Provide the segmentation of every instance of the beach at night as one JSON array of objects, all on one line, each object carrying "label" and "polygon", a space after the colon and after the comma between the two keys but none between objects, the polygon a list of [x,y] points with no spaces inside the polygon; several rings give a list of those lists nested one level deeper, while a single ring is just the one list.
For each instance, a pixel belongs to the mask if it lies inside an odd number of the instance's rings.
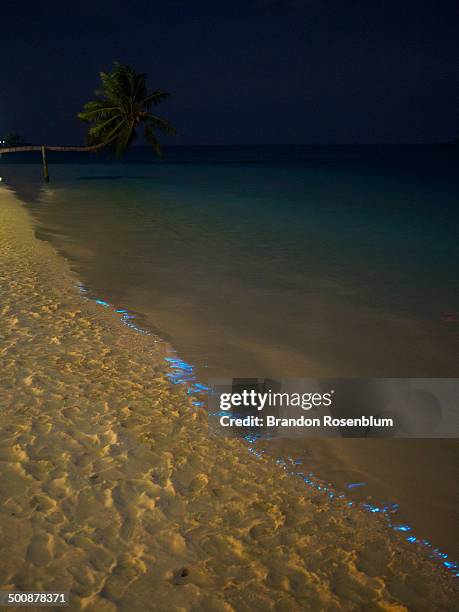
[{"label": "beach at night", "polygon": [[255,457],[240,440],[211,439],[208,434],[206,417],[181,386],[170,385],[164,363],[167,347],[125,326],[116,315],[81,297],[75,276],[50,245],[36,239],[26,210],[3,188],[1,192],[2,378],[1,506],[0,523],[4,551],[9,551],[2,561],[2,590],[71,591],[71,609],[99,610],[156,609],[328,609],[423,610],[455,608],[453,577],[406,540],[406,533],[388,530],[385,521],[342,499],[333,500],[292,477],[272,460]]},{"label": "beach at night", "polygon": [[2,9],[0,119],[0,608],[81,612],[451,612],[458,609],[459,508],[459,148],[457,103],[459,6],[450,0],[382,3],[296,0],[125,2],[114,0],[68,3],[49,0],[44,4],[7,3]]}]

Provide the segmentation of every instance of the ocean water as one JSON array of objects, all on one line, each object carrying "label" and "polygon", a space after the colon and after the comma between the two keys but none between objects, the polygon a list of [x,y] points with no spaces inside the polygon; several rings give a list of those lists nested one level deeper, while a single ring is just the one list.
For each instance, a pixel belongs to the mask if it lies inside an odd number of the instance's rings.
[{"label": "ocean water", "polygon": [[[137,315],[137,324],[168,341],[187,362],[193,364],[202,383],[212,377],[458,377],[459,334],[459,206],[458,146],[290,147],[178,147],[167,150],[164,162],[157,162],[149,151],[135,149],[125,161],[116,164],[103,157],[50,156],[51,183],[42,183],[39,168],[30,157],[0,161],[3,180],[30,209],[40,238],[50,240],[72,265],[91,294]],[[354,480],[367,483],[350,493],[360,499],[384,499],[401,504],[401,515],[421,533],[457,555],[458,441],[345,440],[341,441],[276,440],[273,452],[300,457],[320,475],[343,489]]]},{"label": "ocean water", "polygon": [[40,235],[53,241],[72,263],[89,287],[112,303],[139,313],[142,323],[170,341],[183,358],[197,366],[202,378],[217,376],[454,376],[457,372],[459,302],[458,271],[459,265],[457,147],[196,147],[171,149],[162,163],[157,163],[149,152],[136,150],[127,163],[109,164],[83,156],[66,159],[85,163],[54,163],[50,157],[52,182],[46,186],[39,181],[39,167],[4,164],[5,180],[19,192],[26,176],[28,193],[22,194],[40,225]]}]

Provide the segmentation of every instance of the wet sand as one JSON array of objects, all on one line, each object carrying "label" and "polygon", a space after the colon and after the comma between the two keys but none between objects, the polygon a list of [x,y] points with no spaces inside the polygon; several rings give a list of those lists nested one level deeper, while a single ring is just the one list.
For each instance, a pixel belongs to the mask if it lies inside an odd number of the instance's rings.
[{"label": "wet sand", "polygon": [[454,578],[396,532],[390,532],[380,518],[309,489],[270,460],[251,455],[239,440],[209,438],[205,413],[194,406],[183,388],[169,384],[164,364],[164,345],[123,326],[112,314],[83,299],[75,287],[76,278],[50,245],[36,239],[26,212],[6,189],[0,192],[0,406],[0,543],[3,554],[0,563],[0,590],[71,590],[71,610],[109,611],[122,610],[454,610],[457,596]]},{"label": "wet sand", "polygon": [[[306,439],[298,438],[281,438],[259,443],[260,448],[267,447],[270,453],[280,457],[292,456],[301,459],[304,465],[323,480],[332,483],[336,490],[345,492],[351,500],[383,506],[388,503],[398,504],[399,508],[393,520],[410,526],[414,535],[427,540],[434,546],[449,554],[451,559],[459,559],[458,518],[459,496],[457,483],[459,476],[459,445],[457,439],[349,439],[338,438]],[[359,483],[358,487],[349,487],[349,483]]]}]

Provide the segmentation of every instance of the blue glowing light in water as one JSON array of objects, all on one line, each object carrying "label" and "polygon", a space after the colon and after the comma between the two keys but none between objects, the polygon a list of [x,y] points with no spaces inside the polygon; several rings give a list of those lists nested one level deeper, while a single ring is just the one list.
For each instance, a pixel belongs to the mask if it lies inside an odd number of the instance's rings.
[{"label": "blue glowing light in water", "polygon": [[209,387],[208,387],[204,385],[199,383],[195,383],[194,386],[197,389],[205,392],[209,390]]},{"label": "blue glowing light in water", "polygon": [[[103,299],[97,298],[85,297],[84,299],[92,301],[97,304],[106,308],[110,308],[114,310],[114,312],[121,315],[120,320],[121,318],[122,323],[138,332],[142,334],[151,336],[150,332],[137,326],[130,320],[135,319],[135,315],[131,314],[125,309],[117,309],[112,305]],[[89,293],[89,289],[82,284],[78,282],[75,286],[80,292],[85,294]],[[155,342],[158,342],[157,338],[152,340]]]},{"label": "blue glowing light in water", "polygon": [[393,528],[394,530],[404,532],[411,531],[411,527],[407,525],[395,525],[397,526],[393,526]]},{"label": "blue glowing light in water", "polygon": [[165,361],[169,362],[174,369],[182,370],[190,372],[194,370],[192,365],[187,363],[181,359],[177,358],[169,357],[165,357]]},{"label": "blue glowing light in water", "polygon": [[[200,409],[206,406],[206,402],[201,400],[199,396],[212,391],[209,387],[198,382],[194,372],[194,366],[177,357],[166,357],[165,360],[170,370],[166,375],[171,383],[185,385],[187,394],[199,397],[191,402]],[[344,494],[338,494],[315,477],[311,471],[306,477],[302,472],[289,470],[289,465],[302,465],[302,460],[288,457],[286,461],[284,458],[277,458],[276,463],[293,476],[302,477],[306,485],[328,496],[331,500],[343,498],[348,506],[359,505],[358,503],[351,500],[347,501]],[[392,524],[390,516],[398,510],[399,505],[395,503],[390,503],[378,506],[366,502],[360,504],[363,509],[373,514],[380,514],[385,517],[388,527],[399,532],[411,532],[411,526],[403,524]],[[136,316],[123,309],[117,309],[104,300],[84,296],[84,299],[93,301],[104,308],[113,308],[114,312],[118,314],[123,324],[141,334],[152,336],[150,332],[135,325],[132,321]],[[455,577],[459,577],[457,562],[447,560],[449,555],[436,548],[431,550],[430,557],[435,560],[441,560],[443,566],[452,573]],[[262,458],[265,451],[256,449],[253,445],[259,440],[259,436],[253,433],[249,433],[244,437],[251,446],[248,447],[249,452],[258,458]],[[419,540],[415,535],[410,535],[405,539],[409,542],[431,549],[431,543],[426,540]],[[345,485],[350,489],[366,486],[366,482],[358,482]],[[89,293],[88,289],[82,284],[77,284],[76,286],[81,293]],[[219,416],[228,415],[226,411],[210,414],[213,416]],[[154,343],[160,341],[153,338]],[[232,413],[233,417],[239,416]]]},{"label": "blue glowing light in water", "polygon": [[[411,526],[404,524],[392,524],[391,520],[392,516],[398,510],[399,505],[395,503],[385,503],[381,506],[372,504],[367,502],[362,503],[351,501],[346,501],[346,496],[343,494],[338,495],[314,476],[311,471],[306,477],[303,473],[297,472],[289,472],[295,476],[301,476],[306,485],[321,493],[324,493],[332,500],[336,498],[345,500],[348,506],[359,506],[365,510],[373,514],[379,514],[385,518],[388,527],[400,532],[408,532],[412,530]],[[459,566],[456,561],[444,561],[448,558],[448,554],[443,552],[438,549],[434,549],[429,556],[435,560],[441,560],[444,567],[452,573],[455,577],[459,576],[458,570]],[[421,540],[413,535],[408,535],[406,539],[409,543],[416,544],[422,547],[431,548],[430,542],[426,540]],[[289,469],[287,463],[283,458],[279,458],[275,461],[279,465],[285,470]]]},{"label": "blue glowing light in water", "polygon": [[373,513],[378,513],[383,512],[383,509],[379,507],[368,503],[364,503],[363,505],[362,503],[362,507],[369,511]]},{"label": "blue glowing light in water", "polygon": [[457,562],[444,561],[443,563],[445,567],[446,567],[449,569],[458,569],[459,566]]}]

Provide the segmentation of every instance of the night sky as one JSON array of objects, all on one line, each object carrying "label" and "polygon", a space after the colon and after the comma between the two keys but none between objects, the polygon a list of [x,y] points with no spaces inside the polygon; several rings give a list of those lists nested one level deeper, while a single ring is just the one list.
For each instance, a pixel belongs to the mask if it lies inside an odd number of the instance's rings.
[{"label": "night sky", "polygon": [[457,121],[459,69],[458,46],[459,2],[442,0],[250,0],[229,2],[222,0],[153,0],[35,1],[5,0],[1,7],[1,65],[0,132],[17,131],[30,141],[51,144],[77,144],[83,141],[84,128],[75,116],[96,87],[100,70],[108,70],[115,59],[148,74],[150,88],[170,91],[174,97],[156,110],[177,125],[180,133],[172,142],[178,144],[206,144],[435,142],[451,140],[459,133]]}]

